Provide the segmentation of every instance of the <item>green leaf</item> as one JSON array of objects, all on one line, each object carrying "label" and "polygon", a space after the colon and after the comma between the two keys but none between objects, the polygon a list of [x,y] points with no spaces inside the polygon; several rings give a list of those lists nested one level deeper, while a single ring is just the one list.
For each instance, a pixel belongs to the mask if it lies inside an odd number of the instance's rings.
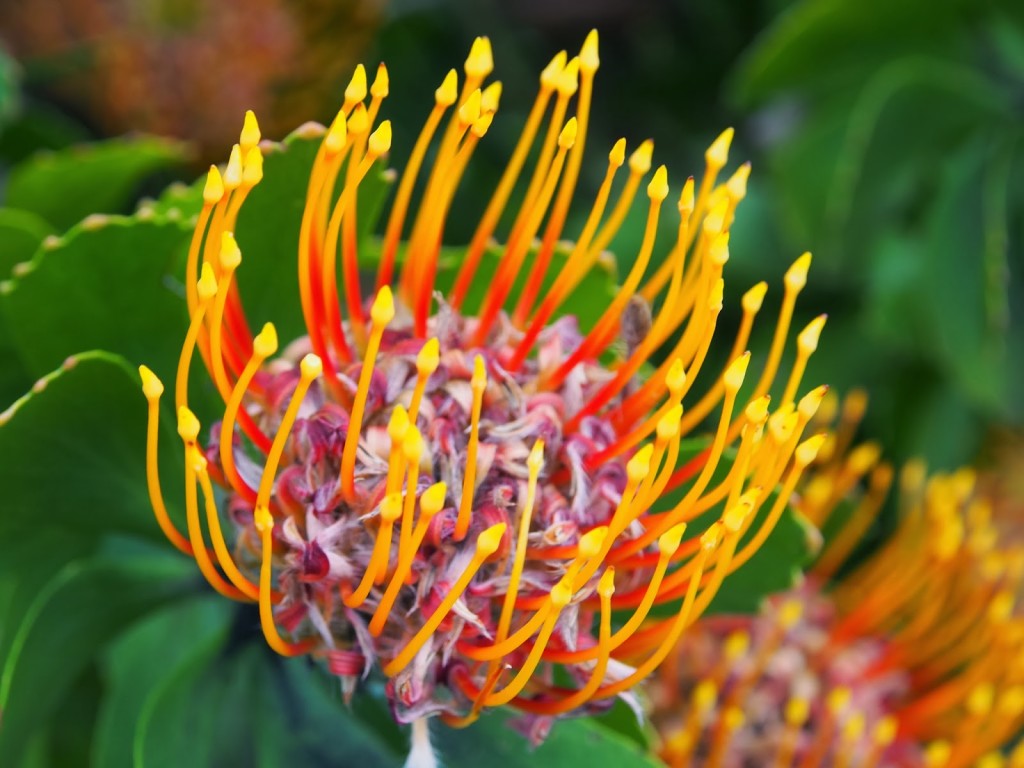
[{"label": "green leaf", "polygon": [[86,220],[66,235],[48,242],[14,280],[0,285],[0,308],[17,352],[32,376],[40,376],[56,367],[70,354],[95,347],[119,354],[136,363],[147,363],[164,381],[172,381],[186,327],[182,286],[169,280],[190,239],[189,231],[173,222],[123,217],[95,216]]},{"label": "green leaf", "polygon": [[[139,387],[137,374],[120,357],[94,351],[70,357],[60,369],[40,380],[30,393],[0,416],[0,484],[6,492],[0,527],[5,532],[57,527],[95,534],[120,531],[158,538],[162,535],[153,517],[147,493],[145,467],[147,407]],[[165,419],[160,452],[167,470],[163,477],[163,488],[173,515],[177,487],[171,478],[180,459],[180,445]]]},{"label": "green leaf", "polygon": [[152,553],[144,557],[114,560],[95,559],[74,562],[57,571],[36,597],[20,625],[5,661],[0,682],[0,706],[3,710],[3,719],[0,723],[0,758],[6,764],[16,764],[31,734],[48,719],[98,648],[111,639],[129,622],[180,591],[185,578],[191,578],[191,569],[183,558]]},{"label": "green leaf", "polygon": [[43,240],[54,232],[53,227],[40,217],[32,212],[9,208],[0,208],[0,280],[7,279],[14,265],[30,260]]},{"label": "green leaf", "polygon": [[205,594],[171,604],[147,617],[123,633],[105,652],[102,665],[107,683],[107,693],[100,705],[97,728],[92,751],[92,764],[96,766],[126,766],[132,763],[134,732],[131,726],[137,720],[145,702],[152,692],[170,685],[182,666],[197,658],[209,659],[223,646],[227,638],[233,607],[218,595]]},{"label": "green leaf", "polygon": [[474,768],[482,764],[492,764],[510,768],[544,765],[599,768],[603,766],[657,766],[661,764],[657,759],[647,754],[632,741],[588,719],[561,720],[555,724],[548,738],[534,750],[529,749],[522,736],[507,725],[508,710],[483,715],[473,726],[463,730],[433,729],[434,742],[440,752],[442,764],[448,768]]},{"label": "green leaf", "polygon": [[339,694],[326,695],[327,676],[310,668],[305,660],[280,661],[266,648],[253,643],[229,656],[210,658],[208,653],[189,663],[179,664],[164,679],[166,683],[153,689],[142,708],[135,730],[134,763],[139,768],[188,765],[280,766],[285,765],[368,765],[399,768],[405,755],[386,743],[342,707]]},{"label": "green leaf", "polygon": [[113,139],[36,155],[15,167],[10,176],[7,187],[7,206],[33,211],[61,231],[68,228],[89,214],[122,212],[128,208],[140,183],[154,172],[180,165],[187,157],[186,145],[166,138],[143,136],[132,138]]},{"label": "green leaf", "polygon": [[0,48],[0,130],[20,111],[21,104],[20,93],[20,74],[19,67],[13,59]]}]

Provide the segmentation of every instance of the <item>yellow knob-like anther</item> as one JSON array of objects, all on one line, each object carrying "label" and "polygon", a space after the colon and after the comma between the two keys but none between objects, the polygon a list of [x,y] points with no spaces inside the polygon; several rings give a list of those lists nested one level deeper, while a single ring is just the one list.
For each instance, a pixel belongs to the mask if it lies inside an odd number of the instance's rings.
[{"label": "yellow knob-like anther", "polygon": [[243,165],[243,186],[252,187],[259,183],[263,177],[263,157],[259,147],[252,147],[245,155]]},{"label": "yellow knob-like anther", "polygon": [[387,286],[383,286],[380,290],[371,308],[371,320],[376,325],[384,326],[391,322],[395,314],[395,308],[391,289]]},{"label": "yellow knob-like anther", "polygon": [[665,165],[659,166],[647,187],[647,194],[651,200],[658,203],[662,202],[668,197],[669,191],[667,173],[667,169]]},{"label": "yellow knob-like anther", "polygon": [[750,352],[747,351],[731,363],[727,368],[723,376],[723,382],[727,392],[734,394],[741,388],[750,362]]},{"label": "yellow knob-like anther", "polygon": [[236,269],[240,264],[242,259],[242,255],[233,233],[226,231],[222,233],[219,260],[221,268],[228,271]]},{"label": "yellow knob-like anther", "polygon": [[379,100],[385,98],[389,95],[389,74],[385,64],[382,61],[378,66],[374,81],[370,87],[370,95]]},{"label": "yellow knob-like anther", "polygon": [[493,71],[494,66],[492,50],[489,38],[485,37],[476,37],[464,65],[464,70],[467,76],[473,78],[484,78]]},{"label": "yellow knob-like anther", "polygon": [[799,347],[804,352],[808,354],[814,352],[817,348],[821,332],[827,319],[827,314],[821,314],[809,323],[797,337]]},{"label": "yellow knob-like anther", "polygon": [[574,144],[577,138],[578,126],[576,118],[572,117],[565,124],[558,138],[558,144],[561,149],[570,149]]},{"label": "yellow knob-like anther", "polygon": [[701,535],[700,540],[701,547],[705,550],[712,550],[717,547],[721,539],[721,529],[722,527],[720,522],[715,522]]},{"label": "yellow knob-like anther", "polygon": [[204,203],[209,206],[214,205],[221,201],[224,195],[224,182],[219,170],[216,165],[211,165],[207,177],[204,187],[203,194]]},{"label": "yellow knob-like anther", "polygon": [[345,101],[351,104],[355,104],[364,100],[367,94],[367,79],[365,67],[360,63],[356,67],[354,72],[345,90]]},{"label": "yellow knob-like anther", "polygon": [[223,178],[224,186],[226,190],[233,190],[241,186],[242,181],[243,165],[242,151],[239,144],[235,144],[232,148],[225,170]]},{"label": "yellow knob-like anther", "polygon": [[276,353],[278,346],[278,339],[275,327],[272,323],[266,323],[253,340],[253,347],[254,351],[260,358],[265,359],[270,357]]},{"label": "yellow knob-like anther", "polygon": [[649,139],[643,142],[630,156],[629,161],[629,168],[632,173],[641,176],[645,174],[649,171],[652,164],[652,159],[654,147],[654,142]]},{"label": "yellow knob-like anther", "polygon": [[814,461],[820,448],[825,442],[828,436],[824,434],[820,434],[807,439],[796,448],[795,455],[796,463],[801,467],[805,467]]},{"label": "yellow knob-like anther", "polygon": [[681,359],[676,358],[672,363],[666,376],[665,383],[673,400],[680,399],[684,390],[687,379],[686,373]]},{"label": "yellow knob-like anther", "polygon": [[762,306],[764,298],[766,294],[768,286],[766,282],[762,281],[749,289],[744,295],[742,299],[742,306],[744,311],[751,314],[759,312]]},{"label": "yellow knob-like anther", "polygon": [[728,154],[734,134],[734,129],[730,127],[724,130],[707,149],[705,153],[705,162],[711,168],[718,170],[725,166],[728,160]]},{"label": "yellow knob-like anther", "polygon": [[796,260],[786,272],[784,280],[787,290],[793,291],[802,289],[806,284],[807,276],[812,260],[812,253],[806,252]]},{"label": "yellow knob-like anther", "polygon": [[574,57],[568,61],[565,67],[559,74],[555,86],[562,98],[568,98],[574,95],[578,89],[580,65],[578,57]]},{"label": "yellow knob-like anther", "polygon": [[239,143],[243,152],[247,153],[258,145],[261,138],[261,133],[256,116],[252,110],[247,110],[244,117],[242,129],[240,135]]},{"label": "yellow knob-like anther", "polygon": [[666,443],[675,438],[679,433],[679,427],[682,416],[682,405],[676,404],[666,412],[664,416],[658,420],[656,431],[657,437],[661,442]]},{"label": "yellow knob-like anther", "polygon": [[142,384],[143,393],[148,400],[152,400],[159,399],[164,390],[164,386],[158,377],[146,365],[142,365],[138,368]]},{"label": "yellow knob-like anther", "polygon": [[495,81],[489,85],[482,91],[481,106],[483,113],[495,113],[498,109],[503,88],[501,81]]},{"label": "yellow knob-like anther", "polygon": [[392,142],[392,126],[390,120],[384,120],[370,135],[368,142],[369,154],[376,157],[386,154],[390,150]]},{"label": "yellow knob-like anther", "polygon": [[626,142],[625,138],[620,138],[615,143],[609,153],[608,157],[610,166],[614,169],[621,167],[625,161]]},{"label": "yellow knob-like anther", "polygon": [[464,126],[468,126],[478,119],[481,113],[482,103],[482,94],[480,89],[475,89],[457,110],[458,121]]},{"label": "yellow knob-like anther", "polygon": [[200,429],[200,423],[192,411],[186,406],[181,406],[178,410],[178,418],[177,431],[181,438],[187,443],[193,443],[197,440]]},{"label": "yellow knob-like anther", "polygon": [[786,722],[793,726],[799,726],[806,722],[809,716],[810,708],[808,700],[804,697],[796,696],[788,700],[786,705],[784,714]]},{"label": "yellow knob-like anther", "polygon": [[646,477],[650,470],[650,465],[654,448],[652,444],[648,443],[638,450],[631,459],[627,462],[627,477],[630,482],[638,483]]},{"label": "yellow knob-like anther", "polygon": [[671,556],[678,550],[687,527],[686,523],[681,523],[671,528],[658,539],[658,546],[659,552]]},{"label": "yellow knob-like anther", "polygon": [[340,111],[332,122],[324,139],[324,146],[326,151],[329,156],[334,156],[341,152],[345,147],[347,141],[348,131],[348,122],[346,116]]},{"label": "yellow knob-like anther", "polygon": [[435,101],[437,105],[446,108],[452,106],[458,98],[458,75],[455,69],[450,69],[442,83],[435,91]]},{"label": "yellow knob-like anther", "polygon": [[598,33],[596,29],[592,29],[586,38],[579,55],[579,64],[581,72],[592,76],[599,66],[600,62],[598,48]]},{"label": "yellow knob-like anther", "polygon": [[200,279],[197,284],[197,293],[200,301],[205,302],[214,298],[217,293],[217,280],[212,266],[209,262],[205,262],[202,267]]},{"label": "yellow knob-like anther", "polygon": [[549,89],[554,89],[559,75],[566,65],[567,58],[567,52],[563,50],[556,54],[542,71],[539,78],[542,88]]}]

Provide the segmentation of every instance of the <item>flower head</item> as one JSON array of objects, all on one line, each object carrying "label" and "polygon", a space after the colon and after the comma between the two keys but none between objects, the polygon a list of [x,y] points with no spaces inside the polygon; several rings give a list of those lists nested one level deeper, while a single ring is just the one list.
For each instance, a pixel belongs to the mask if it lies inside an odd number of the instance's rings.
[{"label": "flower head", "polygon": [[[1024,724],[1024,626],[1013,610],[1024,572],[1024,551],[1000,542],[990,519],[989,500],[976,492],[971,470],[927,478],[923,465],[908,463],[901,477],[901,520],[893,537],[828,588],[827,584],[870,526],[885,497],[893,473],[872,443],[850,446],[866,401],[858,392],[845,400],[839,425],[826,443],[801,493],[798,508],[824,526],[837,516],[835,528],[804,587],[767,603],[759,617],[717,617],[697,622],[663,670],[655,718],[664,737],[663,756],[673,765],[701,755],[712,765],[922,765],[938,768],[1002,764],[999,752]],[[1024,763],[1023,747],[1014,754],[1011,765]]]},{"label": "flower head", "polygon": [[[483,708],[511,704],[532,716],[539,733],[555,715],[603,708],[653,671],[734,571],[765,541],[824,437],[803,438],[825,388],[797,396],[806,362],[817,343],[823,317],[799,335],[797,358],[774,413],[767,398],[782,358],[795,303],[811,259],[806,253],[790,268],[772,346],[757,382],[740,397],[751,356],[744,351],[767,286],[759,283],[743,297],[743,319],[724,371],[710,374],[703,396],[686,400],[704,365],[722,305],[729,230],[749,167],[720,182],[732,133],[727,130],[707,151],[704,179],[680,184],[678,234],[662,267],[649,270],[670,181],[664,166],[651,173],[653,144],[642,142],[627,159],[625,139],[611,147],[606,174],[583,228],[566,254],[556,254],[582,162],[597,57],[597,35],[591,33],[578,56],[557,55],[541,75],[539,93],[511,158],[446,293],[437,284],[440,247],[462,173],[495,117],[501,84],[484,85],[493,65],[485,37],[473,43],[461,89],[454,69],[444,80],[399,180],[375,264],[360,250],[355,228],[361,179],[390,151],[392,125],[378,119],[389,84],[383,64],[371,85],[359,67],[333,124],[325,130],[309,179],[298,246],[299,297],[309,333],[280,351],[273,324],[253,335],[233,276],[245,263],[233,234],[238,210],[263,175],[258,125],[250,113],[224,171],[211,167],[185,273],[190,317],[173,396],[185,452],[187,536],[166,515],[157,473],[156,434],[161,386],[152,371],[141,369],[150,409],[150,489],[157,518],[172,543],[193,556],[214,589],[231,598],[258,602],[266,640],[281,655],[314,654],[350,687],[375,664],[383,670],[395,716],[403,722],[438,713],[454,726],[469,723]],[[559,311],[612,240],[646,177],[647,223],[642,246],[621,288],[589,330]],[[188,403],[190,363],[197,349],[224,401],[224,414],[205,436]],[[470,301],[479,266],[521,176],[525,190],[483,299]],[[680,441],[718,411],[705,448],[682,464]],[[227,489],[226,510],[218,510],[212,481]],[[364,297],[362,277],[375,265],[374,289]],[[652,605],[672,603],[667,615],[649,619]],[[735,457],[724,476],[716,474],[727,454]],[[707,518],[687,537],[687,525],[707,512]],[[410,206],[417,183],[422,203]]]}]

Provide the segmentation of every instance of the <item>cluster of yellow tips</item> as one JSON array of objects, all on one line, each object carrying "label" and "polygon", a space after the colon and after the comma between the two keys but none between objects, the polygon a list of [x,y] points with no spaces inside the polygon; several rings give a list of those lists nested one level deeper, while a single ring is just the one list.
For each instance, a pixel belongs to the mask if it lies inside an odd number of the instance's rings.
[{"label": "cluster of yellow tips", "polygon": [[[321,654],[340,675],[354,677],[351,658],[380,664],[398,704],[416,712],[444,674],[456,701],[442,713],[455,726],[471,722],[482,708],[511,704],[539,716],[566,714],[621,693],[651,674],[711,602],[729,575],[744,565],[768,538],[826,437],[807,435],[826,388],[799,391],[825,320],[819,316],[798,335],[795,359],[774,403],[770,398],[811,259],[806,253],[789,268],[772,341],[756,381],[744,388],[752,358],[746,348],[768,286],[758,283],[742,297],[742,318],[724,369],[713,373],[700,398],[689,395],[703,370],[723,302],[730,227],[745,190],[749,165],[720,181],[733,132],[727,130],[707,149],[704,177],[681,184],[676,235],[660,267],[652,270],[662,208],[672,192],[664,165],[649,175],[645,235],[632,267],[602,316],[567,347],[550,322],[619,230],[652,166],[653,142],[642,142],[628,157],[625,139],[616,142],[582,230],[558,270],[551,268],[580,172],[598,57],[596,32],[590,34],[577,57],[559,53],[541,73],[539,90],[517,145],[476,229],[440,314],[435,309],[439,249],[461,175],[499,110],[500,83],[485,84],[493,66],[486,38],[473,43],[461,88],[454,70],[446,76],[399,180],[384,231],[373,299],[362,298],[357,222],[360,183],[390,150],[392,125],[378,118],[388,92],[388,71],[381,65],[371,86],[360,66],[345,92],[345,103],[324,134],[311,171],[297,246],[299,294],[309,336],[280,355],[273,324],[252,335],[234,276],[245,265],[234,232],[239,209],[263,176],[259,129],[250,112],[225,170],[211,169],[186,267],[189,324],[175,382],[175,406],[184,449],[187,536],[176,528],[165,507],[157,467],[160,382],[148,368],[140,369],[150,407],[148,473],[156,519],[172,543],[195,559],[212,586],[227,597],[258,602],[266,641],[281,655]],[[215,442],[202,447],[200,423],[188,406],[189,369],[197,349],[225,404]],[[481,261],[519,181],[526,189],[480,307],[465,306]],[[623,313],[638,301],[655,306],[645,337],[608,367],[599,361],[616,350]],[[239,530],[230,546],[222,531],[210,480],[228,488]],[[681,462],[681,442],[716,413],[704,451]],[[553,680],[555,666],[571,667],[581,686],[567,689]],[[636,375],[658,349],[669,353],[642,382]],[[606,470],[600,497],[585,498],[591,478]],[[688,527],[708,513],[711,525],[687,536]],[[665,602],[675,609],[654,619],[651,608]],[[511,302],[513,281],[525,273],[524,287]],[[409,207],[418,184],[423,203]],[[678,502],[658,501],[679,488]],[[433,165],[422,169],[432,145]]]}]

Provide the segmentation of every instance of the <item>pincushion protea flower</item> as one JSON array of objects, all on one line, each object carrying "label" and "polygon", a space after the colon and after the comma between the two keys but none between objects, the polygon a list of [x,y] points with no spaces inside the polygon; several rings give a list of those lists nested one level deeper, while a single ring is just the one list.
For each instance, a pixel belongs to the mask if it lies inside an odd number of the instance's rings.
[{"label": "pincushion protea flower", "polygon": [[[483,85],[492,68],[489,42],[480,37],[469,54],[461,93],[454,70],[446,77],[399,181],[382,242],[372,300],[362,296],[364,268],[354,232],[360,182],[390,148],[391,124],[377,121],[389,84],[383,64],[370,88],[360,67],[346,90],[345,104],[323,136],[310,176],[298,247],[300,298],[309,334],[280,353],[272,324],[253,336],[233,277],[243,258],[232,233],[239,209],[263,175],[259,128],[250,112],[224,172],[211,167],[186,269],[189,324],[173,393],[185,455],[186,534],[175,528],[165,509],[157,471],[157,423],[162,385],[150,369],[140,369],[150,409],[148,465],[152,504],[167,538],[194,559],[215,590],[231,598],[258,602],[265,639],[279,654],[319,656],[350,692],[360,675],[379,664],[397,720],[408,723],[438,713],[451,725],[467,725],[484,708],[509,704],[529,714],[535,736],[560,714],[599,711],[651,673],[715,596],[728,574],[745,564],[767,538],[824,436],[800,440],[824,393],[823,386],[795,399],[824,317],[800,334],[796,361],[773,414],[768,401],[811,256],[805,253],[789,270],[775,335],[759,379],[745,399],[739,395],[750,360],[744,349],[767,287],[762,282],[743,296],[743,317],[727,366],[684,413],[683,404],[704,364],[722,305],[730,223],[744,193],[747,165],[721,184],[731,130],[710,146],[703,180],[682,185],[677,238],[664,265],[645,280],[669,183],[665,167],[657,169],[647,186],[649,209],[643,244],[622,287],[589,332],[558,312],[618,230],[651,164],[653,145],[645,141],[626,159],[625,139],[616,143],[585,225],[559,271],[551,268],[580,169],[598,54],[593,32],[576,58],[559,53],[541,75],[538,97],[447,296],[435,291],[439,249],[461,175],[497,111],[500,84]],[[477,268],[540,133],[533,172],[479,310],[466,311]],[[197,348],[226,406],[206,440],[188,401],[189,364]],[[680,442],[718,408],[717,425],[703,452],[680,465]],[[687,523],[706,513],[715,517],[701,532],[687,537]],[[627,179],[608,210],[615,178],[625,164]],[[669,617],[648,618],[652,605],[673,603]],[[432,169],[421,174],[428,148],[439,133]],[[214,480],[228,491],[225,509],[218,509]],[[423,199],[414,214],[409,203],[419,180]],[[735,459],[724,476],[716,476],[728,450]],[[630,341],[624,355],[614,343],[621,333]],[[658,502],[677,488],[678,502]],[[565,120],[574,95],[577,114]],[[668,348],[664,364],[652,356]]]},{"label": "pincushion protea flower", "polygon": [[661,671],[655,719],[664,738],[662,753],[669,765],[739,766],[915,766],[942,767],[1024,765],[1024,746],[1005,759],[1000,752],[1024,726],[1024,624],[1012,611],[1024,571],[1024,553],[1017,547],[1001,545],[990,520],[990,501],[975,491],[972,470],[927,478],[923,465],[908,463],[901,476],[901,524],[887,543],[826,591],[825,585],[869,528],[888,490],[893,473],[872,442],[849,448],[866,401],[859,392],[846,399],[840,424],[818,453],[820,460],[802,489],[798,508],[824,525],[831,514],[843,517],[804,586],[767,604],[760,617],[713,618],[697,622]]}]

